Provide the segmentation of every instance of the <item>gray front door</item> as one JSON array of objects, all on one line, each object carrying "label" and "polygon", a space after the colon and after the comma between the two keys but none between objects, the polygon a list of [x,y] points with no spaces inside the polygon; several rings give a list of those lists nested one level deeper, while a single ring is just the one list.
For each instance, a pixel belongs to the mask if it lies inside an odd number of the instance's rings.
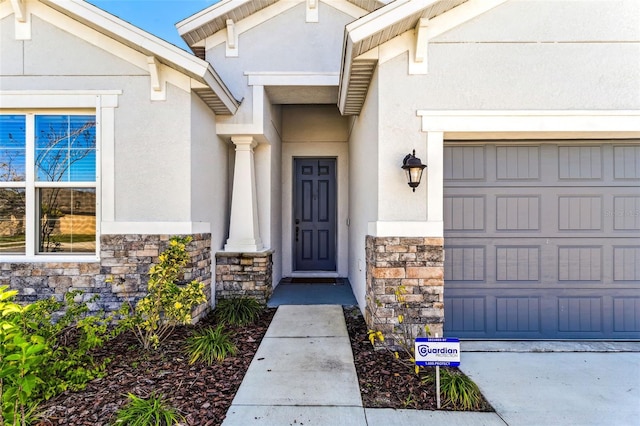
[{"label": "gray front door", "polygon": [[294,200],[293,233],[294,271],[336,271],[336,160],[331,158],[299,158],[294,160]]}]

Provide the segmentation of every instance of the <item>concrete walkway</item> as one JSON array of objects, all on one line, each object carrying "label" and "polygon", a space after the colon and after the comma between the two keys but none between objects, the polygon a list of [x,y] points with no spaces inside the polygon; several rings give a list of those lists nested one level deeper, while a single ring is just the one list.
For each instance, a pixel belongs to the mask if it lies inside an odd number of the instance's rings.
[{"label": "concrete walkway", "polygon": [[464,425],[505,425],[495,413],[470,413],[428,412],[411,410],[363,409],[349,338],[341,306],[333,305],[282,305],[278,309],[236,395],[222,426],[267,425],[353,425],[390,426],[431,424]]},{"label": "concrete walkway", "polygon": [[497,412],[488,413],[378,409],[363,408],[351,349],[341,305],[282,305],[278,309],[227,414],[223,426],[265,425],[390,426],[443,425],[451,426],[476,425],[498,426],[541,425],[603,425],[629,426],[640,424],[640,346],[639,342],[462,342],[461,369],[475,381]]}]

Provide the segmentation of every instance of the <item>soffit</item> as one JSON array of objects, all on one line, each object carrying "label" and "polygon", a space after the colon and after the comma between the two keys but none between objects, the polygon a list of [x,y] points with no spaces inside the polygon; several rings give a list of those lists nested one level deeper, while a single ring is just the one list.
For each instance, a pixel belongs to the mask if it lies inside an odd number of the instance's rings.
[{"label": "soffit", "polygon": [[224,83],[208,63],[185,51],[82,0],[39,0],[44,4],[100,33],[105,35],[147,56],[153,56],[160,62],[188,76],[204,86],[193,90],[215,114],[226,115],[235,114],[239,106],[239,102],[234,98]]},{"label": "soffit", "polygon": [[377,64],[377,60],[359,56],[402,34],[415,28],[420,19],[432,19],[468,1],[469,0],[424,0],[420,1],[410,0],[396,0],[348,25],[345,31],[345,48],[343,52],[343,58],[339,106],[342,113],[346,115],[356,115],[360,113],[367,94],[369,85]]},{"label": "soffit", "polygon": [[[192,46],[217,32],[226,28],[226,20],[231,19],[234,23],[242,20],[259,11],[272,5],[281,0],[224,0],[196,14],[177,23],[176,26],[181,36],[189,46]],[[369,12],[377,9],[385,5],[388,1],[372,0],[346,0],[351,3]]]}]

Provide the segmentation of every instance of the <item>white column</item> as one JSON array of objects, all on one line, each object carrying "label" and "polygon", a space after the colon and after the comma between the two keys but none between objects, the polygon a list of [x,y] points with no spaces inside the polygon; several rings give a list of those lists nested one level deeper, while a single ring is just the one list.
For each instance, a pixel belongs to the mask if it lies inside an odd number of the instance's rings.
[{"label": "white column", "polygon": [[427,191],[428,196],[427,203],[427,220],[430,222],[443,222],[443,132],[428,132],[427,135]]},{"label": "white column", "polygon": [[257,252],[264,248],[261,240],[258,221],[256,187],[253,149],[258,145],[251,136],[235,136],[230,138],[236,147],[235,165],[233,183],[229,237],[224,249],[228,252]]}]

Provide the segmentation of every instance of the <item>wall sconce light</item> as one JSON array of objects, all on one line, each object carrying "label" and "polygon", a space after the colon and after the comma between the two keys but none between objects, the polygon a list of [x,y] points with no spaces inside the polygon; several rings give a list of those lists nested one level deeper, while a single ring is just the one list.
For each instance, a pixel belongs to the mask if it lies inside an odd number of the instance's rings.
[{"label": "wall sconce light", "polygon": [[415,193],[415,188],[419,186],[421,178],[423,171],[427,166],[421,163],[421,160],[415,156],[415,149],[412,154],[407,154],[403,161],[402,169],[405,170],[408,182],[408,184],[412,189]]}]

